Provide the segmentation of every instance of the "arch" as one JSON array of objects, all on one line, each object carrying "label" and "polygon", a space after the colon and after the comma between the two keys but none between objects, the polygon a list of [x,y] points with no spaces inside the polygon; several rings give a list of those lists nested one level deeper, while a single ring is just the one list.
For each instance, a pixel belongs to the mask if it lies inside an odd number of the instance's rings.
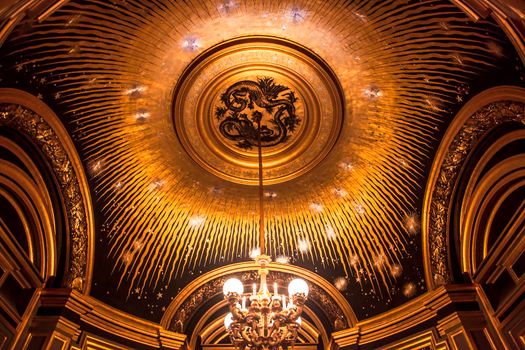
[{"label": "arch", "polygon": [[471,99],[458,113],[447,130],[440,144],[431,168],[424,196],[422,219],[422,238],[425,273],[428,288],[433,289],[440,285],[453,282],[455,278],[451,272],[451,257],[450,226],[452,215],[452,199],[455,192],[460,174],[468,158],[476,144],[493,129],[501,124],[516,122],[525,123],[525,89],[511,86],[502,86],[486,90]]},{"label": "arch", "polygon": [[[56,275],[57,259],[56,246],[54,236],[54,215],[52,207],[49,206],[49,194],[38,190],[29,175],[11,163],[4,160],[0,160],[0,194],[11,206],[14,209],[24,228],[25,241],[27,242],[26,255],[38,270],[43,280]],[[35,285],[32,287],[39,287],[39,285]],[[4,227],[9,230],[7,225]]]},{"label": "arch", "polygon": [[478,146],[476,152],[481,154],[469,161],[465,168],[468,178],[462,177],[466,185],[459,191],[453,207],[456,216],[451,233],[459,246],[456,262],[466,279],[477,286],[479,299],[482,304],[495,332],[511,349],[520,342],[525,324],[522,313],[525,307],[523,296],[525,285],[525,165],[525,125],[509,123],[515,130],[504,125],[493,129]]},{"label": "arch", "polygon": [[[12,130],[27,139],[32,146],[40,152],[48,167],[55,183],[66,221],[64,227],[67,243],[65,269],[62,286],[73,288],[85,293],[89,293],[91,281],[94,247],[94,219],[88,183],[81,162],[74,145],[61,121],[45,103],[29,93],[17,89],[3,88],[0,91],[0,126],[7,130]],[[39,174],[35,170],[36,166],[31,166],[29,160],[31,156],[23,153],[20,149],[14,148],[4,137],[1,142],[19,157],[23,166],[29,167],[31,174]],[[36,175],[36,187],[42,191],[47,185]],[[51,209],[49,199],[44,198],[45,206]],[[54,226],[51,231],[57,231]]]},{"label": "arch", "polygon": [[[525,154],[512,157],[500,163],[488,172],[478,184],[472,194],[472,199],[464,205],[465,215],[461,217],[462,230],[459,232],[461,245],[461,266],[463,271],[468,273],[472,276],[477,270],[482,260],[487,256],[490,249],[489,240],[490,230],[494,222],[494,217],[507,198],[520,188],[525,188]],[[508,210],[512,208],[505,208]]]},{"label": "arch", "polygon": [[[190,346],[195,345],[200,334],[194,333],[196,329],[202,329],[210,317],[227,306],[222,295],[222,286],[227,279],[236,276],[247,286],[258,280],[257,270],[258,266],[253,262],[243,262],[219,268],[198,277],[182,290],[170,304],[162,318],[160,324],[167,329],[182,332],[192,331],[188,336],[190,340]],[[305,306],[305,314],[308,318],[313,328],[317,329],[325,345],[329,346],[329,334],[333,331],[351,327],[357,323],[357,319],[352,309],[342,294],[330,283],[314,273],[303,268],[287,264],[271,263],[269,267],[269,279],[284,282],[279,285],[285,284],[297,276],[305,279],[310,285],[310,291],[309,298]]]}]

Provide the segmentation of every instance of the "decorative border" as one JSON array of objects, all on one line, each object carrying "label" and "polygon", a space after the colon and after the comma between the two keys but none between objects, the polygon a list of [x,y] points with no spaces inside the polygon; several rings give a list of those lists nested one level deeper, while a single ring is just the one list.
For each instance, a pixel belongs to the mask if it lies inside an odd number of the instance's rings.
[{"label": "decorative border", "polygon": [[[234,277],[238,278],[242,281],[244,285],[250,285],[259,281],[259,277],[257,271],[245,271],[240,274],[232,274],[216,278],[202,285],[188,297],[184,301],[174,313],[174,317],[170,321],[168,330],[180,332],[185,331],[185,326],[187,322],[203,303],[212,298],[218,295],[222,295],[222,288],[227,279]],[[310,283],[309,300],[317,304],[324,312],[328,317],[334,330],[336,331],[348,328],[350,323],[345,316],[343,311],[338,305],[333,298],[317,285]],[[272,279],[279,281],[281,285],[286,285],[293,279],[297,277],[293,274],[276,271],[271,272]]]},{"label": "decorative border", "polygon": [[448,230],[450,219],[450,202],[462,167],[471,151],[479,140],[489,131],[493,128],[504,123],[513,122],[520,122],[525,123],[525,103],[513,101],[504,100],[490,103],[479,109],[466,120],[454,137],[448,148],[440,167],[435,186],[432,191],[429,214],[428,235],[429,241],[430,267],[432,279],[436,286],[452,282],[448,262],[449,253]]},{"label": "decorative border", "polygon": [[59,138],[51,126],[41,116],[29,109],[18,104],[6,103],[0,103],[0,126],[10,127],[30,137],[31,141],[40,148],[50,164],[58,183],[65,207],[68,224],[70,244],[70,251],[68,265],[63,284],[79,291],[83,291],[87,272],[88,239],[88,225],[86,215],[86,210],[78,180],[71,161]]}]

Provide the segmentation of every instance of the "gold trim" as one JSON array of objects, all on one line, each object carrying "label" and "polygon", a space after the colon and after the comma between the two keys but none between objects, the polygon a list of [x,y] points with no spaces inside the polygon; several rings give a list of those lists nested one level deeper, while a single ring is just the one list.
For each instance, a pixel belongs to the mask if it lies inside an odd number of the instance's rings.
[{"label": "gold trim", "polygon": [[446,340],[440,339],[439,335],[435,329],[427,330],[413,334],[403,339],[381,347],[376,350],[408,350],[421,349],[444,350],[449,350]]},{"label": "gold trim", "polygon": [[[210,336],[208,335],[209,329],[204,329],[204,327],[208,321],[211,316],[216,312],[222,308],[227,306],[228,304],[225,299],[220,301],[220,302],[215,304],[206,311],[199,320],[195,327],[192,331],[190,340],[188,343],[188,349],[196,349],[197,338],[200,337],[205,339]],[[211,322],[215,323],[220,319],[220,317]]]},{"label": "gold trim", "polygon": [[[452,282],[449,269],[448,238],[447,230],[449,217],[449,205],[456,179],[469,151],[488,129],[510,120],[524,121],[523,105],[525,101],[525,89],[511,86],[501,86],[484,91],[473,98],[458,113],[447,130],[436,153],[428,179],[423,204],[422,227],[422,237],[425,274],[428,289],[434,289],[437,285]],[[512,115],[505,114],[512,105],[514,109],[523,112]]]},{"label": "gold trim", "polygon": [[32,335],[37,334],[45,337],[49,340],[59,334],[75,348],[84,349],[89,338],[119,347],[108,347],[108,349],[137,349],[142,348],[173,349],[181,349],[185,343],[186,335],[168,331],[156,323],[139,318],[121,311],[101,302],[94,298],[71,289],[44,289],[38,288],[33,296],[31,307],[24,316],[25,325],[16,335],[14,345],[25,343]]},{"label": "gold trim", "polygon": [[512,142],[516,141],[520,139],[525,139],[525,130],[518,130],[516,131],[510,132],[499,138],[484,151],[483,157],[479,160],[474,169],[473,169],[469,178],[469,182],[465,190],[465,194],[463,198],[463,204],[461,210],[461,216],[463,217],[466,213],[467,209],[465,208],[465,204],[470,202],[472,194],[476,186],[476,179],[479,179],[483,170],[492,157],[499,151],[508,144]]},{"label": "gold trim", "polygon": [[[3,88],[0,91],[0,103],[5,105],[0,119],[1,123],[8,123],[26,133],[42,148],[46,156],[50,159],[65,200],[66,210],[69,219],[70,241],[72,245],[69,254],[69,264],[65,284],[89,294],[94,257],[94,220],[89,187],[81,162],[74,145],[62,123],[49,107],[37,98],[22,90]],[[57,155],[52,152],[61,152],[64,158],[57,159]],[[36,123],[40,123],[43,128],[37,132]],[[9,117],[9,113],[15,113],[15,117]],[[15,118],[18,113],[21,118]],[[46,141],[51,143],[46,145]]]},{"label": "gold trim", "polygon": [[[44,199],[37,189],[33,179],[22,170],[15,165],[6,161],[0,159],[0,166],[2,170],[0,173],[0,183],[6,184],[8,188],[16,194],[16,198],[12,198],[0,188],[0,193],[9,200],[17,212],[19,217],[23,223],[28,243],[28,257],[31,262],[35,263],[33,254],[36,248],[41,254],[42,261],[40,266],[34,265],[39,271],[44,280],[55,275],[57,268],[57,258],[56,247],[54,237],[55,232],[52,219],[53,215],[52,207],[47,206]],[[33,221],[36,232],[31,232],[30,222],[26,219],[28,215]],[[19,207],[18,202],[22,202],[24,207],[23,209]],[[37,244],[38,248],[32,245]],[[29,213],[24,213],[26,209]]]},{"label": "gold trim", "polygon": [[[352,327],[332,334],[334,342],[338,347],[355,347],[366,346],[370,348],[374,345],[380,345],[387,349],[397,348],[392,344],[403,344],[403,340],[396,340],[396,335],[408,333],[412,330],[420,330],[420,324],[430,324],[427,329],[443,330],[443,323],[454,311],[454,307],[450,308],[450,305],[477,302],[476,286],[472,285],[448,285],[439,287],[435,289],[417,297],[398,307],[368,319],[360,321]],[[483,322],[483,314],[479,311],[475,311],[478,321]],[[440,315],[448,310],[449,313],[442,316]],[[409,343],[410,339],[403,338]]]},{"label": "gold trim", "polygon": [[482,18],[484,18],[490,14],[490,12],[485,6],[481,5],[478,1],[474,0],[475,1],[469,0],[471,1],[452,0],[452,2],[466,14],[468,15],[473,22],[478,22]]},{"label": "gold trim", "polygon": [[[44,194],[43,199],[45,203],[45,211],[49,211],[49,217],[54,217],[52,203],[45,183],[37,167],[32,160],[25,151],[14,142],[7,138],[0,136],[0,146],[8,149],[15,154],[18,158],[24,165],[28,169],[33,181],[40,192],[43,196]],[[55,229],[55,223],[51,221],[52,229],[53,233]]]},{"label": "gold trim", "polygon": [[[477,239],[488,236],[485,231],[491,227],[490,223],[493,216],[497,211],[501,203],[507,198],[508,194],[513,192],[519,187],[523,186],[525,177],[525,155],[521,154],[507,159],[503,162],[498,164],[487,173],[481,180],[477,186],[477,190],[473,193],[470,202],[475,204],[470,206],[464,220],[460,221],[464,224],[460,233],[461,237],[461,250],[462,254],[461,263],[462,271],[468,272],[472,277],[477,269],[477,265],[476,261],[480,261],[484,259],[486,255],[477,259],[476,249],[477,245]],[[488,220],[484,222],[486,228],[482,230],[480,227],[481,223],[480,216],[487,212],[491,212]],[[509,184],[513,184],[502,193],[501,189]],[[486,199],[498,198],[495,204]],[[520,182],[514,181],[521,178]],[[478,237],[480,233],[483,237]],[[486,208],[490,206],[490,210]]]},{"label": "gold trim", "polygon": [[65,5],[69,0],[54,0],[56,1],[52,4],[43,12],[37,17],[38,22],[42,22],[51,15],[55,12],[61,7]]}]

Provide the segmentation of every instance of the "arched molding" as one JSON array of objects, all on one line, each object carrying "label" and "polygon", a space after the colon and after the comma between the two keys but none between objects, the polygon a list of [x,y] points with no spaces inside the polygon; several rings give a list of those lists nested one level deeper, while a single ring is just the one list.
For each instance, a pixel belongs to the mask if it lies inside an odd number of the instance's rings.
[{"label": "arched molding", "polygon": [[[33,161],[27,153],[15,142],[6,137],[0,136],[0,146],[8,150],[17,156],[18,160],[20,160],[25,168],[27,169],[38,190],[44,195],[47,191],[47,187],[44,180],[41,175],[37,165]],[[45,198],[46,210],[53,212],[52,202],[47,193]]]},{"label": "arched molding", "polygon": [[503,343],[509,348],[516,348],[522,338],[525,325],[523,314],[525,303],[523,296],[525,289],[525,277],[523,260],[525,256],[525,168],[525,125],[517,130],[503,134],[494,133],[499,139],[488,138],[492,144],[483,154],[468,182],[469,198],[461,201],[461,214],[455,227],[461,227],[454,234],[460,245],[459,261],[462,273],[469,277],[478,289],[480,302],[483,306],[487,318]]},{"label": "arched molding", "polygon": [[525,62],[525,3],[521,0],[485,0],[481,1],[477,0],[451,0],[461,9],[475,22],[483,18],[490,16],[497,22],[512,43],[524,64]]},{"label": "arched molding", "polygon": [[[184,288],[169,305],[160,323],[166,329],[185,332],[187,323],[205,302],[222,294],[222,286],[228,278],[235,277],[240,279],[247,286],[258,280],[257,265],[253,262],[242,262],[213,270],[197,278]],[[309,282],[310,288],[309,299],[305,307],[309,307],[308,303],[314,303],[324,313],[331,324],[330,329],[338,330],[350,327],[356,323],[357,319],[352,309],[342,294],[330,283],[321,277],[303,268],[287,264],[271,263],[269,269],[269,279],[281,281],[280,285],[286,285],[292,279],[299,276]]]},{"label": "arched molding", "polygon": [[[508,132],[496,139],[483,151],[483,155],[469,173],[469,179],[462,196],[461,209],[459,215],[459,230],[461,246],[461,262],[462,272],[466,272],[473,276],[480,261],[486,257],[490,248],[487,241],[494,219],[503,203],[520,185],[520,169],[525,166],[525,161],[519,157],[511,157],[507,159],[496,159],[496,165],[492,164],[499,153],[504,151],[505,147],[520,141],[525,143],[525,129]],[[491,166],[487,172],[489,165]]]},{"label": "arched molding", "polygon": [[[57,257],[54,229],[53,211],[48,202],[49,197],[47,192],[43,192],[38,188],[30,177],[21,169],[15,165],[4,160],[0,160],[0,195],[7,200],[16,211],[24,227],[24,231],[28,244],[28,251],[25,252],[30,260],[38,270],[43,280],[56,275]],[[40,263],[36,262],[38,255],[41,259]],[[33,285],[34,289],[41,285]]]},{"label": "arched molding", "polygon": [[94,219],[88,183],[83,167],[74,145],[61,121],[47,105],[33,95],[17,89],[3,88],[0,91],[0,126],[11,128],[22,134],[40,150],[49,164],[57,183],[67,220],[66,230],[68,243],[66,268],[62,286],[73,288],[88,294],[90,290],[94,249]]},{"label": "arched molding", "polygon": [[470,153],[479,141],[494,128],[505,123],[514,122],[525,123],[525,89],[511,86],[502,86],[489,89],[472,98],[459,112],[453,120],[447,130],[436,153],[430,172],[425,192],[425,196],[423,204],[422,227],[423,253],[427,285],[428,289],[433,289],[437,286],[453,282],[450,266],[450,252],[449,231],[451,216],[451,200],[457,185],[457,181]]},{"label": "arched molding", "polygon": [[461,216],[466,215],[466,203],[470,202],[472,197],[472,193],[478,185],[479,181],[483,174],[483,172],[490,160],[507,145],[517,140],[525,140],[525,129],[507,133],[501,137],[493,141],[491,145],[485,150],[482,158],[477,163],[470,173],[470,179],[465,189],[463,197],[464,202],[461,211]]},{"label": "arched molding", "polygon": [[462,270],[472,276],[477,270],[479,264],[487,255],[490,248],[488,245],[488,235],[493,224],[494,216],[498,211],[506,199],[520,187],[525,187],[525,153],[510,158],[498,164],[487,173],[480,182],[473,193],[472,198],[467,204],[465,217],[461,217],[462,229],[460,232]]}]

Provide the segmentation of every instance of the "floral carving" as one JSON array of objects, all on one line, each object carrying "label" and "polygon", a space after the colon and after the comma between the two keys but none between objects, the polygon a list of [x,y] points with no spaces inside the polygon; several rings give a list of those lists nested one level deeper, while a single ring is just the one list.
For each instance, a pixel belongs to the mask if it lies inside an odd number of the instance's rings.
[{"label": "floral carving", "polygon": [[70,252],[68,264],[69,269],[66,273],[64,285],[68,287],[82,291],[85,279],[87,262],[87,227],[86,212],[78,181],[70,160],[58,137],[52,128],[42,117],[30,110],[20,105],[14,104],[0,104],[0,125],[12,128],[25,135],[41,150],[49,163],[58,183],[64,205],[70,236]]},{"label": "floral carving", "polygon": [[476,144],[480,140],[493,128],[504,123],[513,122],[520,122],[525,123],[525,104],[512,101],[500,101],[485,106],[472,115],[461,128],[454,138],[442,163],[437,181],[432,193],[430,210],[429,229],[429,243],[432,277],[436,286],[452,282],[448,265],[448,238],[449,213],[451,197],[461,169],[464,165],[467,157]]}]

